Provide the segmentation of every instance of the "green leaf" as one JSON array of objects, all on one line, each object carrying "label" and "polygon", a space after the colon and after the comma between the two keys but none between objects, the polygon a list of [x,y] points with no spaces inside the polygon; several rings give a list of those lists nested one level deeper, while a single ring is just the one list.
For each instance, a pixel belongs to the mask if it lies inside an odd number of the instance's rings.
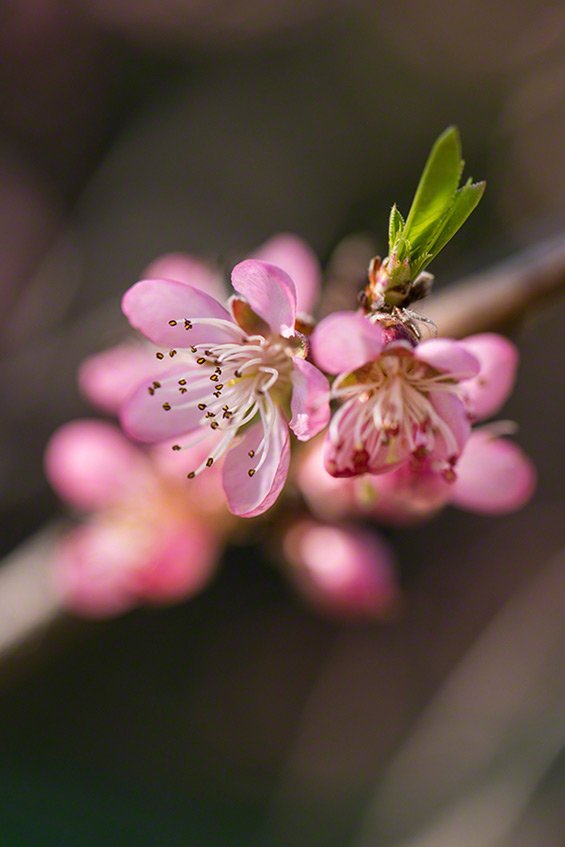
[{"label": "green leaf", "polygon": [[401,234],[405,224],[403,217],[395,203],[391,210],[389,220],[389,231],[388,235],[389,243],[389,253],[392,253],[395,244],[398,238]]},{"label": "green leaf", "polygon": [[431,150],[413,200],[403,233],[404,237],[410,241],[414,250],[421,254],[429,245],[426,243],[437,228],[440,221],[447,213],[453,203],[463,167],[459,134],[455,127],[449,127],[436,141]]},{"label": "green leaf", "polygon": [[462,226],[478,204],[484,192],[486,185],[484,181],[473,184],[470,179],[465,185],[456,192],[455,198],[446,218],[429,249],[431,255],[429,261],[435,257],[451,239]]}]

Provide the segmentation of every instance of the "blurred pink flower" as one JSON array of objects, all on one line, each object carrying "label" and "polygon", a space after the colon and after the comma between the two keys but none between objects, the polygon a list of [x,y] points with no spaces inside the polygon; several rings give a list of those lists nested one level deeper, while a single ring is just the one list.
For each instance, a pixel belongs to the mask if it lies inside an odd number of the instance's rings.
[{"label": "blurred pink flower", "polygon": [[426,458],[435,468],[449,474],[456,463],[470,434],[469,416],[461,395],[460,383],[479,374],[480,362],[461,342],[440,338],[413,344],[403,338],[387,342],[382,326],[355,312],[337,312],[324,319],[312,333],[313,358],[321,369],[337,375],[330,394],[343,403],[332,418],[326,443],[325,465],[332,476],[345,477],[366,473],[381,474],[415,458]]},{"label": "blurred pink flower", "polygon": [[214,571],[224,526],[216,497],[208,498],[206,491],[188,493],[160,464],[159,454],[149,455],[133,445],[112,425],[100,421],[80,420],[63,425],[53,436],[46,449],[45,464],[47,476],[56,492],[73,507],[90,514],[84,523],[63,538],[55,555],[55,575],[65,603],[77,613],[95,617],[120,613],[139,603],[164,603],[194,594],[206,584]]},{"label": "blurred pink flower", "polygon": [[391,550],[377,535],[354,526],[331,526],[308,520],[294,524],[286,533],[283,544],[289,579],[306,600],[321,612],[339,618],[380,618],[389,616],[395,611],[400,597]]},{"label": "blurred pink flower", "polygon": [[[307,440],[326,426],[329,417],[328,382],[321,372],[306,360],[307,340],[296,328],[297,300],[312,301],[312,290],[302,296],[301,277],[296,285],[284,270],[265,261],[249,259],[233,268],[232,283],[238,295],[230,299],[231,312],[206,292],[185,283],[167,279],[144,280],[131,288],[124,297],[123,309],[131,324],[157,345],[171,346],[168,357],[176,359],[175,365],[161,378],[139,387],[123,406],[121,420],[127,433],[140,441],[157,442],[210,429],[217,437],[207,458],[187,475],[192,479],[227,453],[223,469],[223,482],[230,509],[239,516],[250,517],[264,512],[275,502],[286,480],[290,455],[288,428],[301,440]],[[242,440],[234,441],[246,426]],[[290,422],[285,411],[288,404],[291,412]],[[311,287],[312,273],[304,281]]]}]

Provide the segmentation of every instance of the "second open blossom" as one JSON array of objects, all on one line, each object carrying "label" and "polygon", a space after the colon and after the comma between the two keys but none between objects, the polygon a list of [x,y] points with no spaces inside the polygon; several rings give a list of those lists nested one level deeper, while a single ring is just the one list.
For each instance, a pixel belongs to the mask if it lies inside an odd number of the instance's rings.
[{"label": "second open blossom", "polygon": [[187,474],[193,478],[224,456],[223,483],[231,511],[246,518],[262,513],[274,503],[286,479],[290,456],[289,427],[300,440],[307,440],[326,426],[329,416],[327,380],[320,371],[306,360],[307,342],[295,329],[297,293],[292,279],[281,269],[264,261],[246,260],[233,268],[232,283],[239,296],[232,299],[230,311],[205,292],[185,284],[165,279],[145,280],[133,286],[124,297],[123,309],[132,324],[154,343],[170,348],[157,356],[171,358],[171,369],[149,385],[142,385],[126,403],[121,417],[127,433],[147,443],[179,438],[174,450],[194,443],[195,437],[210,437],[210,450],[204,461]]}]

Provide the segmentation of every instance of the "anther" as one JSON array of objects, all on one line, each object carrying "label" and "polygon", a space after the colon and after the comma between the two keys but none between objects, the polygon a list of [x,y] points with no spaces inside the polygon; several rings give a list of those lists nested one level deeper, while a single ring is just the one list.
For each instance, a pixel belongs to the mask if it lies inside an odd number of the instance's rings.
[{"label": "anther", "polygon": [[214,420],[210,425],[211,429],[215,430],[219,428],[219,422]]},{"label": "anther", "polygon": [[209,378],[211,381],[216,382],[217,382],[219,378],[217,373],[213,373]]},{"label": "anther", "polygon": [[216,386],[216,390],[219,392],[223,389],[224,385],[223,384],[219,384]]},{"label": "anther", "polygon": [[248,455],[250,458],[254,458],[255,454],[255,452],[253,449],[248,451]]},{"label": "anther", "polygon": [[172,319],[168,321],[169,325],[169,326],[173,327],[177,325],[177,321],[173,319]]},{"label": "anther", "polygon": [[237,369],[234,372],[234,377],[239,378],[240,378],[242,374],[240,373],[242,372]]},{"label": "anther", "polygon": [[207,349],[204,352],[206,356],[211,357],[212,357],[213,353],[211,350]]},{"label": "anther", "polygon": [[198,409],[202,411],[207,408],[205,403],[199,403],[198,405]]},{"label": "anther", "polygon": [[187,388],[181,387],[177,390],[179,390],[179,393],[183,394],[187,393]]},{"label": "anther", "polygon": [[160,388],[161,387],[161,383],[157,381],[154,381],[153,383],[153,387],[156,389]]},{"label": "anther", "polygon": [[154,395],[155,393],[155,389],[151,386],[147,388],[150,395]]},{"label": "anther", "polygon": [[192,471],[188,473],[187,476],[188,479],[194,479],[196,475],[194,471]]},{"label": "anther", "polygon": [[249,469],[248,471],[248,475],[249,477],[253,477],[255,474],[255,469]]},{"label": "anther", "polygon": [[197,352],[197,348],[195,346],[191,346],[190,349],[190,350],[192,353],[196,353]]},{"label": "anther", "polygon": [[214,393],[213,391],[213,396],[217,398],[219,398],[221,396],[221,392],[219,391],[215,391]]},{"label": "anther", "polygon": [[221,367],[217,366],[215,369],[215,373],[219,375],[221,375],[222,371]]},{"label": "anther", "polygon": [[205,364],[206,360],[205,357],[199,357],[198,359],[197,357],[196,363],[200,365]]},{"label": "anther", "polygon": [[165,402],[162,406],[162,408],[166,411],[172,410],[171,409],[171,405],[167,402]]},{"label": "anther", "polygon": [[173,444],[171,449],[174,451],[179,451],[181,450],[181,446],[177,444]]},{"label": "anther", "polygon": [[216,413],[211,411],[208,411],[206,414],[206,418],[212,418],[216,416]]},{"label": "anther", "polygon": [[178,380],[178,384],[182,386],[184,386],[187,384],[187,380],[185,378],[181,378],[183,379]]},{"label": "anther", "polygon": [[155,354],[157,359],[162,360],[164,359],[164,355],[162,352],[158,352]]},{"label": "anther", "polygon": [[208,468],[212,466],[214,459],[211,457],[207,459],[206,463],[206,467],[208,467]]},{"label": "anther", "polygon": [[192,323],[187,319],[185,319],[184,322],[184,329],[187,330],[187,331],[192,329]]},{"label": "anther", "polygon": [[177,350],[175,349],[171,349],[169,352],[169,357],[173,357],[177,354]]}]

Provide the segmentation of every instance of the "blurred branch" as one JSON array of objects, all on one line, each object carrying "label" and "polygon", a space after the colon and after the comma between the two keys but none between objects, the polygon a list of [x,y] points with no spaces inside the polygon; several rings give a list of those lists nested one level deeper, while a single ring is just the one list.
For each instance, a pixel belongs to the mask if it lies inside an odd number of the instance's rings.
[{"label": "blurred branch", "polygon": [[537,307],[565,292],[565,236],[560,236],[530,248],[484,272],[472,276],[450,286],[443,292],[431,297],[418,310],[435,322],[441,335],[461,337],[479,332],[503,329],[527,316],[533,307]]},{"label": "blurred branch", "polygon": [[57,619],[62,609],[61,602],[57,595],[51,573],[50,560],[54,543],[58,533],[58,527],[51,525],[41,531],[19,547],[5,559],[0,570],[0,663],[8,655],[25,643],[43,635],[48,627]]}]

